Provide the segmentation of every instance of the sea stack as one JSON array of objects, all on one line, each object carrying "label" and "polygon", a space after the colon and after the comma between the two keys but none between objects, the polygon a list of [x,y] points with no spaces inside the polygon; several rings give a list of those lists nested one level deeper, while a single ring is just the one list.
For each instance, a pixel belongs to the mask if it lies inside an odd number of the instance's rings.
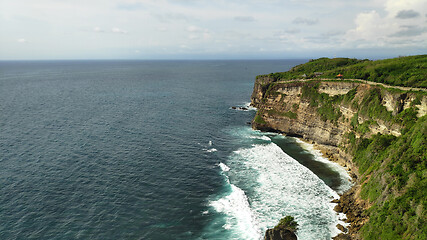
[{"label": "sea stack", "polygon": [[294,232],[291,231],[286,229],[268,229],[265,234],[264,240],[297,240],[297,237]]}]

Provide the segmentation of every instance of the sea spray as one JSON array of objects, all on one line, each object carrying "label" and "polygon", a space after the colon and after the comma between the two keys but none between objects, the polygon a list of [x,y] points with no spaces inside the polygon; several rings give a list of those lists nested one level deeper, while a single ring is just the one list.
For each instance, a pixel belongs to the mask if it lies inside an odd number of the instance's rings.
[{"label": "sea spray", "polygon": [[[226,218],[225,223],[222,227],[229,231],[228,239],[249,239],[247,240],[255,239],[253,240],[260,239],[261,233],[254,217],[250,208],[247,196],[246,196],[244,191],[233,184],[231,184],[227,176],[224,175],[227,183],[228,183],[229,193],[222,197],[216,200],[210,202],[210,206],[214,208],[217,212],[225,214]],[[219,166],[221,169],[223,174],[231,169],[223,163],[220,163]]]}]

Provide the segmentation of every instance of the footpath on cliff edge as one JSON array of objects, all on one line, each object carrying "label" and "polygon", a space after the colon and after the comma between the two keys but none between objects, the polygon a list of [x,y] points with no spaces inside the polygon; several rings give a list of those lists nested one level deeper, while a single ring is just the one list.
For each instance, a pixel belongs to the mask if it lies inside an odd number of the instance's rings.
[{"label": "footpath on cliff edge", "polygon": [[344,81],[350,81],[358,83],[363,83],[373,85],[381,86],[385,88],[391,88],[398,89],[404,91],[420,91],[427,92],[427,89],[423,88],[409,87],[397,86],[389,85],[382,83],[374,82],[361,79],[340,79],[322,78],[317,78],[313,79],[297,79],[281,81],[277,81],[276,83],[298,82],[311,81],[317,81],[315,80],[322,81],[337,81],[335,82]]}]

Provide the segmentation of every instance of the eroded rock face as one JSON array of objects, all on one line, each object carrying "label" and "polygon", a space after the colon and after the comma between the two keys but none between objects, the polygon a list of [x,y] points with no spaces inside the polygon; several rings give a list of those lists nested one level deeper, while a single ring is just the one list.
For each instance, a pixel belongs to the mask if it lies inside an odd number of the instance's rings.
[{"label": "eroded rock face", "polygon": [[[397,123],[386,122],[382,119],[373,119],[369,116],[357,115],[358,111],[350,101],[344,104],[334,106],[335,111],[339,112],[340,117],[333,121],[326,119],[319,114],[318,107],[310,101],[310,97],[304,96],[303,87],[311,87],[317,84],[317,92],[320,94],[326,94],[332,97],[347,94],[350,90],[355,90],[354,100],[360,105],[363,98],[370,94],[371,91],[376,89],[380,92],[382,100],[381,103],[393,116],[413,105],[418,108],[418,115],[425,114],[425,109],[427,109],[427,101],[424,96],[420,101],[412,103],[416,98],[414,93],[400,93],[397,91],[389,91],[378,86],[360,82],[302,81],[275,82],[267,77],[258,77],[255,83],[254,90],[251,97],[251,104],[258,109],[259,118],[263,121],[253,121],[252,125],[254,129],[284,133],[287,135],[300,137],[321,144],[336,147],[336,155],[346,156],[339,152],[338,146],[344,147],[348,140],[348,133],[353,132],[357,137],[363,137],[368,138],[374,134],[378,133],[399,136],[402,126]],[[362,133],[353,129],[352,125],[352,121],[355,117],[360,125],[368,120],[376,122],[366,127],[370,130]],[[345,164],[350,167],[354,167],[349,158]]]},{"label": "eroded rock face", "polygon": [[267,240],[297,240],[297,236],[292,231],[286,230],[282,230],[268,229],[266,232],[264,239]]},{"label": "eroded rock face", "polygon": [[[301,97],[302,91],[302,86],[306,83],[302,82],[291,82],[289,83],[277,84],[273,87],[255,87],[252,96],[252,104],[259,109],[266,124],[260,124],[254,121],[253,128],[263,130],[271,129],[291,135],[313,140],[319,143],[324,144],[337,146],[341,141],[342,137],[342,133],[347,131],[346,126],[341,124],[332,124],[331,122],[323,121],[318,117],[317,110],[310,106],[310,102]],[[296,114],[296,118],[290,118],[279,113],[291,112]],[[328,92],[328,86],[321,87],[323,92]],[[267,88],[268,92],[258,93]],[[338,91],[336,86],[334,86],[334,91]],[[350,111],[349,115],[355,114]],[[260,95],[264,98],[259,99]],[[345,87],[347,92],[348,86]]]}]

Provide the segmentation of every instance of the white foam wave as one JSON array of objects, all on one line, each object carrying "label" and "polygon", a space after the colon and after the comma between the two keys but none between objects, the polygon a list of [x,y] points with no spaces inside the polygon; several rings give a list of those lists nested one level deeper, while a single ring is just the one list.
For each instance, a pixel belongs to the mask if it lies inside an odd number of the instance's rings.
[{"label": "white foam wave", "polygon": [[244,191],[232,184],[230,184],[231,190],[230,194],[224,197],[210,203],[210,205],[218,212],[223,213],[227,215],[226,222],[223,226],[224,229],[231,230],[233,230],[232,236],[233,235],[238,238],[232,238],[235,239],[260,239],[261,235],[259,231],[256,223],[251,211],[248,200],[244,192]]},{"label": "white foam wave", "polygon": [[250,105],[252,104],[249,102],[248,102],[244,104],[244,108],[245,106],[248,110],[253,111],[257,111],[257,108],[256,108]]},{"label": "white foam wave", "polygon": [[268,137],[264,135],[253,135],[249,137],[253,139],[258,139],[267,141],[271,141],[272,140]]},{"label": "white foam wave", "polygon": [[326,158],[323,155],[320,150],[314,148],[314,145],[305,142],[297,138],[295,138],[297,143],[303,148],[308,151],[314,156],[314,160],[324,163],[330,168],[339,173],[340,176],[343,181],[342,182],[342,183],[337,191],[340,195],[346,191],[351,188],[352,185],[351,178],[345,168],[340,165],[337,163],[330,161]]},{"label": "white foam wave", "polygon": [[218,150],[214,148],[210,148],[212,149],[207,149],[206,152],[212,153],[210,152],[215,152]]},{"label": "white foam wave", "polygon": [[[338,194],[330,188],[319,178],[315,174],[282,151],[277,145],[270,143],[268,144],[258,144],[251,148],[241,149],[233,155],[229,162],[231,168],[230,172],[238,179],[240,184],[250,183],[256,181],[257,185],[254,189],[254,193],[250,194],[251,210],[259,229],[258,232],[263,232],[268,228],[275,226],[280,219],[287,215],[291,215],[295,217],[300,226],[298,233],[299,239],[329,239],[340,231],[335,227],[338,222],[338,216],[333,210],[334,204],[329,202],[334,198],[338,198]],[[237,168],[237,166],[242,166],[241,162],[245,162],[244,167]],[[249,179],[255,176],[256,179]]]},{"label": "white foam wave", "polygon": [[[332,210],[336,204],[330,202],[339,195],[329,187],[318,177],[307,168],[285,153],[264,134],[258,131],[253,131],[248,126],[244,128],[231,129],[230,133],[239,139],[240,143],[250,147],[241,148],[233,151],[228,160],[226,165],[220,163],[221,171],[230,189],[229,194],[215,201],[211,201],[210,205],[218,212],[225,213],[225,221],[219,225],[231,235],[226,239],[262,239],[266,229],[275,226],[280,219],[288,214],[294,216],[299,224],[300,228],[297,235],[300,240],[329,239],[341,232],[335,227],[338,223],[344,226],[343,217]],[[322,157],[320,152],[312,151],[308,148],[317,160],[330,162]],[[259,139],[268,140],[264,142],[255,141],[250,139]],[[344,168],[338,167],[332,169],[340,171]],[[234,212],[233,208],[240,209]],[[344,176],[348,176],[344,170]],[[245,189],[246,193],[241,189]]]},{"label": "white foam wave", "polygon": [[230,169],[228,166],[223,163],[219,163],[219,165],[222,171],[224,172],[228,172]]}]

